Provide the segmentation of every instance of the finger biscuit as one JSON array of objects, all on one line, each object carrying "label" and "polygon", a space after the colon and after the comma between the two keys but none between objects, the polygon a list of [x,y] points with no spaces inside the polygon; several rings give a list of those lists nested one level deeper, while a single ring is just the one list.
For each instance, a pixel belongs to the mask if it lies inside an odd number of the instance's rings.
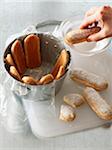
[{"label": "finger biscuit", "polygon": [[10,71],[9,72],[12,76],[18,80],[21,80],[21,77],[17,70],[14,66],[10,66]]},{"label": "finger biscuit", "polygon": [[76,115],[75,113],[75,109],[70,106],[63,104],[62,106],[61,104],[60,113],[59,119],[66,122],[73,121],[75,119]]},{"label": "finger biscuit", "polygon": [[69,54],[68,53],[65,49],[63,50],[62,50],[60,55],[59,56],[53,69],[52,72],[51,72],[54,77],[55,78],[57,74],[60,67],[61,66],[65,67],[63,68],[65,69],[68,62],[70,58],[69,59]]},{"label": "finger biscuit", "polygon": [[78,68],[74,69],[74,70],[69,73],[71,74],[69,74],[71,79],[78,82],[83,84],[83,85],[92,87],[99,91],[101,91],[107,88],[108,86],[108,84],[106,80],[101,76],[95,75],[97,74],[92,73],[80,68]]},{"label": "finger biscuit", "polygon": [[17,40],[12,44],[11,49],[11,53],[15,62],[15,63],[17,67],[17,69],[20,74],[23,74],[25,72],[26,68],[25,58],[24,53],[21,42],[18,40]]},{"label": "finger biscuit", "polygon": [[82,42],[87,41],[87,38],[91,35],[96,33],[100,31],[101,28],[99,27],[92,27],[94,28],[82,29],[75,29],[67,33],[65,37],[65,42],[70,45],[73,44],[79,43]]},{"label": "finger biscuit", "polygon": [[104,100],[96,90],[90,87],[86,87],[84,91],[83,95],[85,99],[85,100],[95,113],[101,118],[107,120],[111,120],[112,118],[112,109],[110,105]]},{"label": "finger biscuit", "polygon": [[62,66],[60,66],[59,70],[55,78],[57,80],[61,78],[64,74],[65,72],[65,68]]},{"label": "finger biscuit", "polygon": [[24,76],[22,79],[22,80],[24,83],[32,85],[36,85],[37,83],[37,82],[33,77],[29,76]]},{"label": "finger biscuit", "polygon": [[40,66],[41,62],[40,46],[40,40],[38,36],[31,34],[32,35],[28,35],[24,40],[24,47],[26,60],[26,64],[28,68],[34,68]]},{"label": "finger biscuit", "polygon": [[54,80],[54,76],[53,78],[52,74],[48,74],[44,76],[40,79],[39,84],[47,84],[53,81]]},{"label": "finger biscuit", "polygon": [[6,63],[12,66],[15,66],[14,62],[12,58],[11,54],[7,54],[7,55],[5,59]]},{"label": "finger biscuit", "polygon": [[75,108],[78,107],[84,103],[84,99],[82,95],[74,93],[70,93],[72,94],[69,94],[65,96],[64,97],[64,102],[69,105]]}]

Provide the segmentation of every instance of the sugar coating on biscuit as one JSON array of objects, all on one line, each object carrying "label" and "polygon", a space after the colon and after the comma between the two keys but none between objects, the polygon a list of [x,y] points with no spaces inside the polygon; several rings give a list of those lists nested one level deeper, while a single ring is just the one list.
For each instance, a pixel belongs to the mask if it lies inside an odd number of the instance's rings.
[{"label": "sugar coating on biscuit", "polygon": [[61,104],[60,113],[59,119],[65,121],[73,121],[74,120],[76,116],[75,113],[75,109],[68,105],[63,104],[62,106]]},{"label": "sugar coating on biscuit", "polygon": [[[69,32],[68,35],[70,35],[73,39],[74,38],[79,39],[88,37],[88,36],[94,32],[96,32],[100,29],[98,28],[94,28],[90,29],[75,29]],[[72,36],[73,36],[74,37],[72,37]]]},{"label": "sugar coating on biscuit", "polygon": [[88,36],[90,36],[90,35],[98,32],[98,30],[99,32],[101,28],[99,27],[93,27],[95,28],[81,29],[74,29],[67,33],[65,37],[65,42],[68,44],[73,44],[82,42],[87,41]]},{"label": "sugar coating on biscuit", "polygon": [[108,83],[107,82],[104,78],[104,77],[97,75],[93,73],[92,73],[80,68],[78,68],[74,69],[74,70],[70,72],[70,77],[75,80],[75,78],[80,80],[89,82],[90,84],[94,84],[94,83],[98,85],[96,86],[105,86],[103,85],[107,86]]},{"label": "sugar coating on biscuit", "polygon": [[73,107],[74,107],[74,108],[79,106],[83,104],[84,103],[84,99],[82,95],[74,93],[70,93],[70,94],[64,96],[64,102]]},{"label": "sugar coating on biscuit", "polygon": [[94,105],[94,104],[97,105],[98,111],[99,111],[103,113],[107,113],[109,110],[112,115],[112,109],[110,109],[110,106],[108,104],[100,95],[95,89],[88,87],[84,90],[84,91],[86,99],[87,99],[88,103],[90,103]]}]

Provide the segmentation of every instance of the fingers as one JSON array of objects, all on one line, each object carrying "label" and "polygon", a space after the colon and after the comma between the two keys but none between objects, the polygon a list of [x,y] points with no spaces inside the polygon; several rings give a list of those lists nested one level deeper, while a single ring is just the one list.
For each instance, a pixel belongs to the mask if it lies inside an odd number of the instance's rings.
[{"label": "fingers", "polygon": [[92,7],[90,10],[85,13],[85,17],[87,17],[93,15],[95,12],[96,14],[96,10],[97,11],[99,7]]},{"label": "fingers", "polygon": [[101,30],[97,33],[90,36],[89,36],[87,40],[90,42],[91,41],[98,41],[104,39],[106,36],[105,30],[103,29]]},{"label": "fingers", "polygon": [[112,36],[112,29],[111,31],[112,23],[112,8],[109,6],[103,6],[99,7],[95,7],[91,9],[85,14],[85,18],[81,25],[80,26],[81,29],[93,27],[94,24],[94,26],[98,26],[102,29],[99,32],[88,37],[88,41],[98,41],[105,38]]},{"label": "fingers", "polygon": [[[80,27],[81,28],[86,28],[87,26],[92,24],[93,22],[94,24],[94,19],[97,20],[94,18],[95,16],[94,15],[98,9],[100,7],[94,7],[92,8],[88,11],[85,13],[85,18],[83,22]],[[92,17],[92,16],[93,16],[93,17]]]},{"label": "fingers", "polygon": [[90,25],[96,22],[97,22],[97,20],[96,15],[91,15],[93,16],[90,16],[84,19],[84,20],[80,26],[80,29],[86,28]]}]

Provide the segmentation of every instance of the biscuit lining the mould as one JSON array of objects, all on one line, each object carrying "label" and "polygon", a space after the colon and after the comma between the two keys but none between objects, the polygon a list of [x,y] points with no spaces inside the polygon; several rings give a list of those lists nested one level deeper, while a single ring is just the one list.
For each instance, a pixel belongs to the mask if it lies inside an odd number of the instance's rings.
[{"label": "biscuit lining the mould", "polygon": [[[60,65],[59,64],[57,71],[58,69],[56,76],[60,70],[59,71],[60,66],[63,66],[64,68],[64,74],[60,73],[60,78],[59,76],[57,80],[61,78],[67,72],[68,68],[67,68],[70,62],[70,55],[69,51],[65,50],[63,44],[56,38],[49,34],[40,34],[42,33],[37,34],[33,33],[31,34],[20,37],[9,44],[9,45],[6,49],[4,55],[4,65],[9,74],[14,78],[19,81],[23,83],[31,85],[41,85],[42,83],[39,82],[43,76],[47,76],[47,74],[51,74],[54,75],[52,73],[56,63],[59,61]],[[41,56],[41,64],[37,65],[37,67],[32,68],[28,68],[27,65],[25,66],[26,68],[23,74],[21,74],[20,72],[21,80],[19,80],[20,78],[16,78],[10,71],[10,66],[11,68],[12,64],[8,64],[8,62],[6,59],[7,55],[9,54],[11,55],[14,62],[14,66],[18,72],[16,60],[14,59],[12,54],[11,52],[11,48],[14,43],[17,40],[18,40],[21,42],[23,50],[24,56],[26,53],[25,54],[24,44],[25,46],[24,39],[32,36],[33,37],[38,37],[39,40],[41,40],[37,43],[34,43],[29,46],[31,47],[32,45],[35,52],[37,50],[37,49],[35,50],[35,45],[41,49],[38,49],[38,52],[39,50]],[[63,52],[64,50],[64,54],[62,58],[66,58],[64,63],[60,63],[59,58]],[[25,76],[28,81],[24,82],[22,79]],[[55,80],[55,76],[53,76],[54,79],[49,82],[45,82],[45,84],[47,84]],[[25,63],[26,61],[26,55],[25,57]],[[40,43],[39,47],[38,44],[39,43]],[[30,79],[30,80],[27,78],[29,77]],[[31,79],[31,84],[30,83],[30,81]],[[46,43],[47,41],[47,45]],[[34,55],[35,53],[34,51]],[[18,57],[19,59],[19,56]],[[37,82],[34,82],[35,81]]]}]

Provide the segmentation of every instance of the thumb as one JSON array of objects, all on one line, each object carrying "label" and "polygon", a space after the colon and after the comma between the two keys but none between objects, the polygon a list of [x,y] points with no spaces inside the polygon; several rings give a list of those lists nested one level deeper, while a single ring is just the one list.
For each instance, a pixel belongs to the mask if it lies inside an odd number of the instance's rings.
[{"label": "thumb", "polygon": [[92,34],[92,35],[88,37],[87,41],[98,41],[103,39],[106,38],[105,31],[103,29],[101,30],[97,33],[96,34]]}]

